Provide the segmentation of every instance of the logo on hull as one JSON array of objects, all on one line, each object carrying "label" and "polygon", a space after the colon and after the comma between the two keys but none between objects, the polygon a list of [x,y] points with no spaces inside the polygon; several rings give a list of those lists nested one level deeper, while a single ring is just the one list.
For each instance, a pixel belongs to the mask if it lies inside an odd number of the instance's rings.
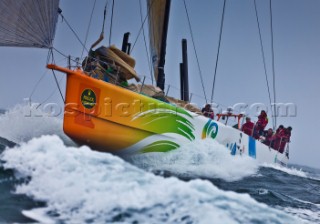
[{"label": "logo on hull", "polygon": [[96,95],[94,91],[90,89],[86,89],[82,92],[81,97],[81,102],[84,107],[88,109],[92,109],[96,104]]}]

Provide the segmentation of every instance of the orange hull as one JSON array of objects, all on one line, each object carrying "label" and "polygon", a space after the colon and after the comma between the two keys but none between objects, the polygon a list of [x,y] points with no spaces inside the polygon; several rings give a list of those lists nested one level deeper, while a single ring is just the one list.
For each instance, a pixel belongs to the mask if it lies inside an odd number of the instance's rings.
[{"label": "orange hull", "polygon": [[[169,114],[161,115],[162,113],[157,114],[157,110],[167,110],[171,111],[170,116],[172,121],[178,121],[175,117],[173,112],[177,111],[177,108],[171,105],[146,96],[106,82],[89,77],[80,70],[71,70],[54,65],[48,65],[49,68],[67,73],[67,83],[65,104],[64,125],[64,132],[76,142],[80,144],[85,144],[91,146],[94,150],[113,152],[117,152],[123,149],[130,147],[144,139],[153,135],[157,135],[167,133],[174,133],[179,132],[179,126],[175,122],[167,123]],[[140,115],[148,112],[152,110],[152,113],[145,115]],[[189,114],[182,110],[183,113]]]}]

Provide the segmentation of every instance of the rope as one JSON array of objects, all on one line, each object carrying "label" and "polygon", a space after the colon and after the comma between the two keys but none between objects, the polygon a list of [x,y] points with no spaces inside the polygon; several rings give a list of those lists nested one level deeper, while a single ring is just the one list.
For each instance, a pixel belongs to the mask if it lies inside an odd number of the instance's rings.
[{"label": "rope", "polygon": [[112,10],[111,19],[110,30],[109,43],[109,47],[111,45],[112,33],[113,19],[114,13],[114,9],[115,1],[113,0],[112,5]]},{"label": "rope", "polygon": [[106,0],[106,2],[104,10],[104,16],[102,29],[102,33],[104,33],[104,29],[105,25],[106,17],[107,10],[108,0]]},{"label": "rope", "polygon": [[[93,15],[96,3],[96,0],[95,0],[93,6],[89,22],[88,27],[86,33],[84,45],[85,47],[88,38],[89,32],[91,25]],[[81,55],[81,59],[83,56],[83,55],[85,48],[83,47]]]},{"label": "rope", "polygon": [[272,63],[273,79],[273,85],[274,103],[274,125],[276,128],[277,124],[276,104],[276,81],[275,77],[276,79],[274,60],[274,43],[273,36],[274,38],[273,30],[273,26],[272,9],[272,0],[270,0],[270,16],[271,40],[272,59]]},{"label": "rope", "polygon": [[203,91],[206,103],[207,103],[207,96],[205,90],[203,78],[201,70],[199,61],[197,52],[196,50],[194,38],[192,29],[189,15],[186,3],[186,1],[184,0],[184,5],[188,21],[189,28],[191,36],[193,46],[196,58],[200,78]]},{"label": "rope", "polygon": [[[260,44],[262,56],[263,62],[264,70],[266,81],[268,93],[269,101],[271,107],[272,107],[272,103],[270,89],[268,79],[266,64],[265,55],[263,44],[262,38],[260,25],[258,13],[257,9],[256,0],[254,0],[254,4],[255,10],[256,18],[259,34]],[[273,119],[273,129],[275,129],[275,123]],[[273,116],[273,111],[271,111],[272,113],[272,118]]]},{"label": "rope", "polygon": [[211,102],[213,102],[214,91],[216,79],[218,63],[219,59],[220,51],[221,41],[223,28],[225,12],[226,0],[224,0],[223,10],[221,22],[220,29],[219,41],[218,46],[218,50],[216,59],[215,68],[213,83],[212,87]]},{"label": "rope", "polygon": [[143,29],[142,28],[143,33],[143,37],[146,51],[148,64],[150,72],[150,75],[152,84],[152,86],[154,82],[153,71],[152,67],[150,63],[150,58],[148,48],[147,46],[145,33],[144,29],[143,22],[142,7],[141,0],[139,0],[140,12],[140,16],[141,22]]}]

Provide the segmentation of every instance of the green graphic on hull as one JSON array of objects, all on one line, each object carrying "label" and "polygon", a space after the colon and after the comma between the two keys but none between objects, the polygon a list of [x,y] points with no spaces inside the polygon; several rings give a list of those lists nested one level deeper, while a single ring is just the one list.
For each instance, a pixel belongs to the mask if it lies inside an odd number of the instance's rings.
[{"label": "green graphic on hull", "polygon": [[142,149],[141,148],[141,153],[159,152],[166,152],[174,150],[180,147],[177,143],[171,141],[165,140],[159,140],[161,141],[157,141],[146,146]]},{"label": "green graphic on hull", "polygon": [[[194,133],[193,133],[195,129],[193,125],[189,120],[182,116],[176,111],[169,109],[164,109],[160,108],[162,109],[149,110],[145,112],[139,114],[133,118],[132,122],[137,122],[143,129],[147,130],[156,134],[160,134],[173,133],[178,134],[186,138],[192,142],[195,138]],[[185,111],[184,114],[188,114]]]}]

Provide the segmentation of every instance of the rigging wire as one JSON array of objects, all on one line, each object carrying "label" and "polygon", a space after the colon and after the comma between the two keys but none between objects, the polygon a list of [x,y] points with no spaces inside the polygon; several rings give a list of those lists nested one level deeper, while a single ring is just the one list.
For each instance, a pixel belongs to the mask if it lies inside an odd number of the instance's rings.
[{"label": "rigging wire", "polygon": [[[150,63],[150,58],[148,49],[146,41],[146,37],[144,29],[144,27],[142,24],[143,30],[142,29],[143,33],[143,37],[146,51],[147,56],[148,66],[150,71],[150,75],[152,84],[152,86],[154,82],[153,71],[152,67]],[[143,24],[142,6],[141,1],[142,0],[139,0],[140,11],[140,15],[141,23]]]},{"label": "rigging wire", "polygon": [[[96,0],[95,0],[93,6],[91,13],[91,14],[88,26],[86,33],[84,45],[85,47],[88,38],[89,32],[91,25],[92,20],[95,7],[96,3]],[[85,48],[83,47],[81,55],[80,59],[81,57],[82,59],[83,55]]]},{"label": "rigging wire", "polygon": [[[48,97],[39,104],[40,107],[42,105],[49,100],[56,92],[57,88],[55,88]],[[62,80],[63,80],[63,77],[61,77],[59,81],[59,85],[60,85]]]},{"label": "rigging wire", "polygon": [[[53,47],[51,47],[48,52],[46,62],[46,64],[49,64],[50,59],[52,58],[52,63],[55,63],[53,58],[53,54],[52,50],[55,50],[65,58],[67,58],[69,57],[59,51]],[[29,98],[31,102],[33,96],[39,85],[44,78],[45,76],[48,72],[48,70],[46,70],[42,75],[33,88],[31,92]],[[53,96],[57,89],[54,89],[50,95],[44,100],[38,105],[40,106],[48,100]],[[58,87],[60,90],[60,85],[63,78],[64,77],[61,77],[58,83]],[[63,102],[64,100],[62,96]],[[72,60],[75,61],[76,63],[76,60]],[[57,81],[56,77],[55,78]],[[60,94],[62,95],[61,92]]]},{"label": "rigging wire", "polygon": [[226,0],[224,0],[222,16],[221,20],[220,31],[219,37],[218,50],[216,58],[215,69],[214,73],[214,77],[212,87],[211,102],[213,102],[214,91],[216,79],[218,63],[219,59],[221,43],[223,27],[224,23],[225,12]]},{"label": "rigging wire", "polygon": [[200,78],[203,91],[206,103],[207,103],[207,97],[204,85],[204,83],[201,69],[198,56],[196,49],[193,33],[192,29],[189,15],[187,7],[186,2],[187,1],[183,0],[186,13],[188,21],[189,28],[191,36],[193,46],[196,58]]},{"label": "rigging wire", "polygon": [[[32,97],[34,93],[38,87],[38,86],[41,82],[47,73],[47,69],[42,75],[33,88],[31,92],[29,98],[31,102]],[[50,49],[48,52],[46,64],[48,64],[48,63],[50,59]]]},{"label": "rigging wire", "polygon": [[88,50],[85,46],[85,45],[81,40],[77,34],[72,28],[71,26],[61,12],[60,14],[62,18],[66,23],[69,28],[73,33],[80,43],[84,49],[88,52]]},{"label": "rigging wire", "polygon": [[31,100],[33,95],[38,87],[38,86],[41,82],[47,73],[49,71],[46,70],[42,75],[39,80],[38,80],[31,93],[30,94],[29,99]]},{"label": "rigging wire", "polygon": [[[76,37],[83,47],[81,57],[83,56],[84,50],[88,51],[85,46],[86,44],[90,28],[94,10],[95,9],[96,1],[96,0],[95,1],[92,10],[88,27],[86,34],[85,43],[82,42],[79,37],[76,33],[72,28],[66,19],[62,14],[62,11],[58,11],[61,16],[63,21],[65,21],[70,30],[73,32]],[[49,50],[47,58],[47,65],[49,62],[51,57],[53,62],[54,60],[53,49],[57,51],[57,52],[65,57],[67,57],[67,56],[55,48],[53,47],[52,46]],[[52,72],[54,76],[55,81],[61,97],[64,103],[65,103],[65,100],[62,93],[60,86],[60,84],[62,80],[62,78],[58,81],[57,77],[53,69]],[[47,72],[46,71],[38,81],[32,91],[30,95],[30,100],[33,95],[37,87],[44,77],[44,76]],[[105,24],[106,16],[106,11],[108,3],[108,0],[107,0],[105,5],[104,12],[104,16],[102,30],[102,35],[103,33]],[[39,104],[41,105],[45,102],[52,97],[56,90],[54,90],[49,96],[48,98],[41,103]],[[74,60],[72,61],[78,62],[78,60]]]},{"label": "rigging wire", "polygon": [[[62,99],[65,104],[65,100],[63,96],[62,92],[60,88],[60,86],[55,73],[53,69],[52,70],[56,84],[59,91]],[[52,60],[53,61],[54,61],[54,57],[53,53],[52,48],[49,50],[49,54],[51,54]]]},{"label": "rigging wire", "polygon": [[272,7],[272,0],[270,0],[270,16],[271,40],[271,44],[272,58],[272,62],[273,80],[273,89],[274,103],[273,101],[274,107],[273,106],[274,112],[274,126],[277,127],[277,123],[276,102],[276,76],[275,72],[274,55],[274,41],[273,36],[274,38],[273,29],[273,24]]},{"label": "rigging wire", "polygon": [[137,36],[135,40],[133,45],[132,46],[130,53],[131,54],[134,48],[141,33],[143,29],[145,23],[150,14],[150,11],[154,2],[156,1],[154,0],[152,1],[147,14],[144,19],[142,24],[140,28]]},{"label": "rigging wire", "polygon": [[110,25],[110,29],[109,42],[109,47],[111,45],[112,33],[113,19],[114,15],[114,11],[115,1],[113,0],[112,5],[111,21]]},{"label": "rigging wire", "polygon": [[[265,54],[263,44],[262,38],[260,25],[258,13],[256,2],[256,0],[254,0],[255,13],[256,17],[257,24],[259,33],[260,44],[262,56],[263,62],[264,70],[266,81],[268,93],[269,101],[271,108],[272,106],[272,102],[270,90],[268,78],[266,65]],[[275,123],[273,120],[273,127],[275,130]],[[273,112],[271,109],[272,115],[273,118]]]},{"label": "rigging wire", "polygon": [[[66,58],[70,57],[68,56],[57,49],[53,47],[52,49],[56,51],[58,53]],[[78,59],[80,58],[73,59],[71,58],[72,61],[76,63],[80,62],[79,61]]]}]

